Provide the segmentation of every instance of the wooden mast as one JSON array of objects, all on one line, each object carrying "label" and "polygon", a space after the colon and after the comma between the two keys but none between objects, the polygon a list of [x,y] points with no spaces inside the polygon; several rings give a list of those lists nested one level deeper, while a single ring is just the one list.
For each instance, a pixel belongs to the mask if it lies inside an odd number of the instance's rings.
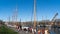
[{"label": "wooden mast", "polygon": [[36,0],[34,0],[34,29],[36,29]]}]

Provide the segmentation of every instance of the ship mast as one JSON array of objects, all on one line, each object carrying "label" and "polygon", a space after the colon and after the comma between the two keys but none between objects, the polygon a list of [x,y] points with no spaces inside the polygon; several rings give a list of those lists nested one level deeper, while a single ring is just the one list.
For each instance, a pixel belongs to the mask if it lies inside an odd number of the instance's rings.
[{"label": "ship mast", "polygon": [[36,0],[34,0],[34,30],[36,30]]}]

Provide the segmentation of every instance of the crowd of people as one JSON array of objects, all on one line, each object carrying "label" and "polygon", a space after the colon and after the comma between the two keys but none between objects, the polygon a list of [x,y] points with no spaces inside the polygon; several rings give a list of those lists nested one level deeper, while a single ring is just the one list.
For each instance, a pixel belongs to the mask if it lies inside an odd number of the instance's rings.
[{"label": "crowd of people", "polygon": [[[30,26],[28,29],[24,28],[23,30],[21,25],[19,25],[18,27],[17,25],[17,30],[20,31],[22,30],[27,31],[31,33],[33,33],[34,32],[35,34],[37,33],[33,31],[33,30]],[[42,34],[40,33],[45,34],[47,33],[47,30],[43,29],[39,29],[38,32],[38,34]]]}]

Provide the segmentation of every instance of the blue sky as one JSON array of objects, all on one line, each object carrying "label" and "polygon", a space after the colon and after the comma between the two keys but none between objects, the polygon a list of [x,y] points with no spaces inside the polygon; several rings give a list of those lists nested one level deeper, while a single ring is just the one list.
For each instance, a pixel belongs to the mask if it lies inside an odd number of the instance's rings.
[{"label": "blue sky", "polygon": [[[34,9],[33,11],[34,5],[34,0],[0,0],[0,19],[5,21],[9,21],[8,20],[9,15],[12,21],[12,17],[14,10],[15,12],[16,6],[17,3],[18,11],[18,21],[20,21],[20,17],[22,22],[25,21],[31,21],[31,15],[32,17],[32,21],[33,19],[33,13]],[[59,14],[57,17],[58,18],[60,18],[60,5],[60,0],[36,0],[36,16],[37,14],[36,20],[41,21],[42,19],[42,15],[44,20],[48,19],[51,20],[56,12],[58,12]]]}]

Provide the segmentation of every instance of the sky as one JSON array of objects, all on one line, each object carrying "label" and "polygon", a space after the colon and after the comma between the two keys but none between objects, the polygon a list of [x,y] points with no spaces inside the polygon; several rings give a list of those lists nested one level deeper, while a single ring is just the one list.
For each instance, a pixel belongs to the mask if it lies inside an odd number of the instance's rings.
[{"label": "sky", "polygon": [[[21,18],[22,23],[23,22],[28,21],[31,21],[31,17],[33,22],[34,18],[34,15],[33,17],[34,11],[34,0],[0,0],[0,19],[4,21],[9,21],[9,16],[11,21],[12,21],[12,15],[13,17],[15,10],[16,12],[16,5],[17,7],[18,13],[17,11],[18,15],[17,17],[19,18],[17,18],[19,22]],[[60,0],[36,0],[36,19],[37,21],[46,20],[50,20],[54,17],[55,13],[58,13],[57,19],[58,17],[60,20]]]}]

